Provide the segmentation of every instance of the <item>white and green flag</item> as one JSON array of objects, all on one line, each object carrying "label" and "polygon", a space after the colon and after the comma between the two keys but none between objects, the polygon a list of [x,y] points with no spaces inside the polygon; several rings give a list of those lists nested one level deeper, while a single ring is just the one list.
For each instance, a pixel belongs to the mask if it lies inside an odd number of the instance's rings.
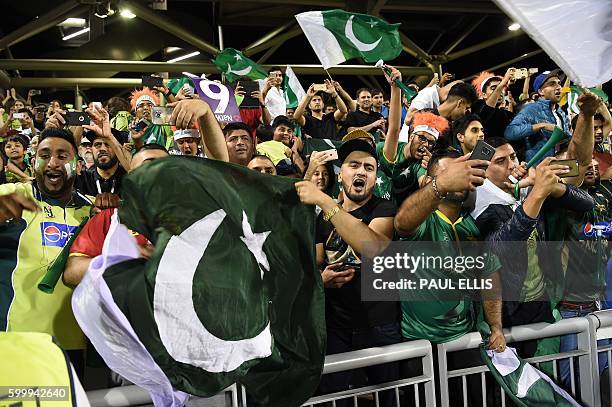
[{"label": "white and green flag", "polygon": [[305,92],[297,77],[293,71],[290,66],[287,66],[285,73],[283,86],[284,88],[284,95],[286,103],[286,108],[296,108],[301,100],[305,96]]},{"label": "white and green flag", "polygon": [[516,405],[521,407],[538,406],[552,406],[581,407],[570,395],[557,385],[545,374],[520,358],[514,348],[508,347],[502,352],[494,352],[480,347],[481,355],[496,380]]},{"label": "white and green flag", "polygon": [[381,59],[387,61],[394,59],[401,53],[402,47],[399,35],[399,24],[390,24],[381,19],[365,14],[352,13],[336,9],[336,10],[304,12],[295,16],[325,70],[352,58],[362,58],[367,62],[375,62]]}]

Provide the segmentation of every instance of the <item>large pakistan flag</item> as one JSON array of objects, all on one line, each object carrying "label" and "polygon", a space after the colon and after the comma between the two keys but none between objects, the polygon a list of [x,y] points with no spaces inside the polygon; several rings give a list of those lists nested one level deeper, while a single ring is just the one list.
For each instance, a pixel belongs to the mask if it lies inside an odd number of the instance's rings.
[{"label": "large pakistan flag", "polygon": [[[114,219],[101,256],[96,257],[73,297],[73,308],[78,322],[111,369],[150,392],[157,406],[181,406],[189,395],[212,396],[235,382],[244,384],[249,394],[266,406],[298,406],[317,389],[325,354],[324,299],[322,284],[314,259],[314,210],[299,203],[292,180],[256,173],[241,166],[201,158],[169,157],[143,166],[124,179],[123,204],[118,212],[122,225]],[[155,245],[155,252],[148,261],[139,258],[139,252],[126,226],[133,231],[143,234]]]},{"label": "large pakistan flag", "polygon": [[362,57],[366,62],[375,62],[381,59],[387,61],[395,58],[403,51],[399,35],[399,24],[390,24],[379,18],[364,14],[352,13],[341,10],[329,10],[325,11],[313,11],[301,13],[295,16],[325,70],[352,58]]}]

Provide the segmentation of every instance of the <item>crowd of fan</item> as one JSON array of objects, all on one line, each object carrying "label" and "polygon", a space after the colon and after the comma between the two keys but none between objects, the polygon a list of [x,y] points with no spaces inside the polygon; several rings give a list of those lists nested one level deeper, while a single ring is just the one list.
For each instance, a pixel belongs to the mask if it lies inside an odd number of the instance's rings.
[{"label": "crowd of fan", "polygon": [[[100,254],[114,209],[119,206],[124,175],[149,161],[173,154],[228,161],[270,175],[303,179],[295,184],[300,201],[317,207],[316,254],[326,292],[327,354],[418,339],[439,343],[458,338],[476,327],[475,310],[480,306],[491,329],[489,348],[502,352],[507,346],[501,328],[536,322],[554,322],[557,309],[563,318],[581,316],[601,308],[605,295],[605,278],[591,275],[606,268],[608,248],[605,236],[584,236],[584,225],[612,220],[609,203],[612,198],[611,119],[609,105],[588,91],[578,98],[579,114],[561,105],[565,77],[557,70],[527,77],[517,101],[508,90],[514,84],[515,68],[500,76],[484,72],[470,83],[453,79],[452,75],[436,76],[424,89],[408,82],[417,95],[411,99],[393,81],[402,75],[392,67],[388,89],[361,88],[351,95],[338,82],[326,79],[322,85],[311,85],[297,106],[287,106],[282,87],[283,70],[274,67],[260,89],[246,95],[244,81],[235,88],[238,103],[250,96],[259,102],[259,107],[240,108],[242,121],[219,125],[211,108],[193,92],[187,79],[151,89],[134,90],[129,99],[114,96],[103,104],[89,103],[85,110],[92,119],[82,126],[67,126],[65,113],[73,108],[57,100],[35,104],[44,97],[31,90],[24,102],[13,90],[7,91],[0,114],[0,239],[0,329],[42,331],[55,335],[67,350],[84,349],[74,321],[63,324],[39,322],[71,311],[62,305],[86,272],[92,258]],[[521,301],[482,300],[482,304],[466,300],[465,307],[424,294],[420,301],[368,302],[361,301],[361,257],[364,241],[488,241],[499,257],[485,267],[501,293],[520,293]],[[44,296],[35,286],[90,208],[95,213],[71,245],[61,284],[67,288],[47,303],[33,301],[22,307],[22,296]],[[564,258],[540,258],[529,242],[582,242]],[[370,383],[396,380],[400,374],[398,363],[372,366],[365,374]],[[322,393],[347,389],[357,378],[347,372],[326,375],[320,386]],[[571,136],[547,152],[528,170],[527,165],[557,128]],[[480,139],[496,149],[490,160],[468,159]],[[152,109],[164,105],[174,108],[169,124],[152,124]],[[555,158],[578,160],[579,175],[565,178],[570,168],[553,163]],[[561,301],[552,301],[550,281],[564,281]],[[518,347],[523,358],[536,354],[537,343],[525,342]],[[576,349],[575,335],[561,338],[561,351]],[[137,236],[144,258],[154,249],[144,236]],[[523,254],[509,251],[503,242],[525,242]],[[561,382],[569,384],[569,362],[561,365]],[[467,368],[475,359],[468,354],[453,363]],[[394,395],[382,393],[380,405],[394,405]],[[26,277],[10,279],[19,267]]]}]

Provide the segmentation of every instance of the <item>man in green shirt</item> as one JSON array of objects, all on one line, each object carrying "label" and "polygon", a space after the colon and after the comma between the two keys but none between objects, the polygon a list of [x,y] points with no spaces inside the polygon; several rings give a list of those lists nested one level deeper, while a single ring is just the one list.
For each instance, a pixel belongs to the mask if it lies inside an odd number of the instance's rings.
[{"label": "man in green shirt", "polygon": [[[450,256],[465,255],[459,242],[480,240],[480,233],[473,219],[468,212],[462,210],[462,202],[466,199],[468,191],[480,183],[484,182],[484,171],[477,166],[487,165],[485,160],[467,160],[456,152],[447,152],[446,155],[435,155],[429,163],[425,186],[407,198],[402,205],[395,219],[395,228],[405,240],[422,241],[453,242],[444,246],[444,253],[436,253],[442,256]],[[402,335],[407,339],[427,339],[434,343],[443,343],[460,337],[475,327],[475,321],[472,301],[468,299],[450,301],[440,299],[434,290],[413,290],[399,294],[402,298]],[[498,351],[505,350],[505,340],[502,332],[501,309],[501,297],[483,301],[485,318],[491,329],[489,347]],[[482,269],[492,283],[492,292],[496,292],[499,282],[498,271],[501,266],[496,257],[488,256]],[[452,277],[447,271],[433,268],[419,270],[419,277],[431,279],[448,278]]]},{"label": "man in green shirt", "polygon": [[[408,142],[399,142],[399,127],[397,132],[388,131],[385,141],[377,144],[377,152],[380,162],[380,169],[391,181],[391,197],[398,205],[420,186],[426,174],[426,166],[439,137],[448,130],[449,125],[446,119],[431,112],[416,112],[412,120],[411,131]],[[395,106],[392,93],[390,109],[389,126],[391,130],[392,112]]]}]

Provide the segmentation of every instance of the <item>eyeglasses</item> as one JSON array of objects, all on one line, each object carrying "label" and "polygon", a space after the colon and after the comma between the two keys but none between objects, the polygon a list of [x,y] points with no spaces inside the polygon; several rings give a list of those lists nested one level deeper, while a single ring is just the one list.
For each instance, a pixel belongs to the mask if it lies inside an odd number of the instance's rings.
[{"label": "eyeglasses", "polygon": [[417,135],[417,139],[421,144],[425,144],[430,148],[434,147],[436,143],[436,141],[435,140],[431,140],[426,137],[422,135]]}]

